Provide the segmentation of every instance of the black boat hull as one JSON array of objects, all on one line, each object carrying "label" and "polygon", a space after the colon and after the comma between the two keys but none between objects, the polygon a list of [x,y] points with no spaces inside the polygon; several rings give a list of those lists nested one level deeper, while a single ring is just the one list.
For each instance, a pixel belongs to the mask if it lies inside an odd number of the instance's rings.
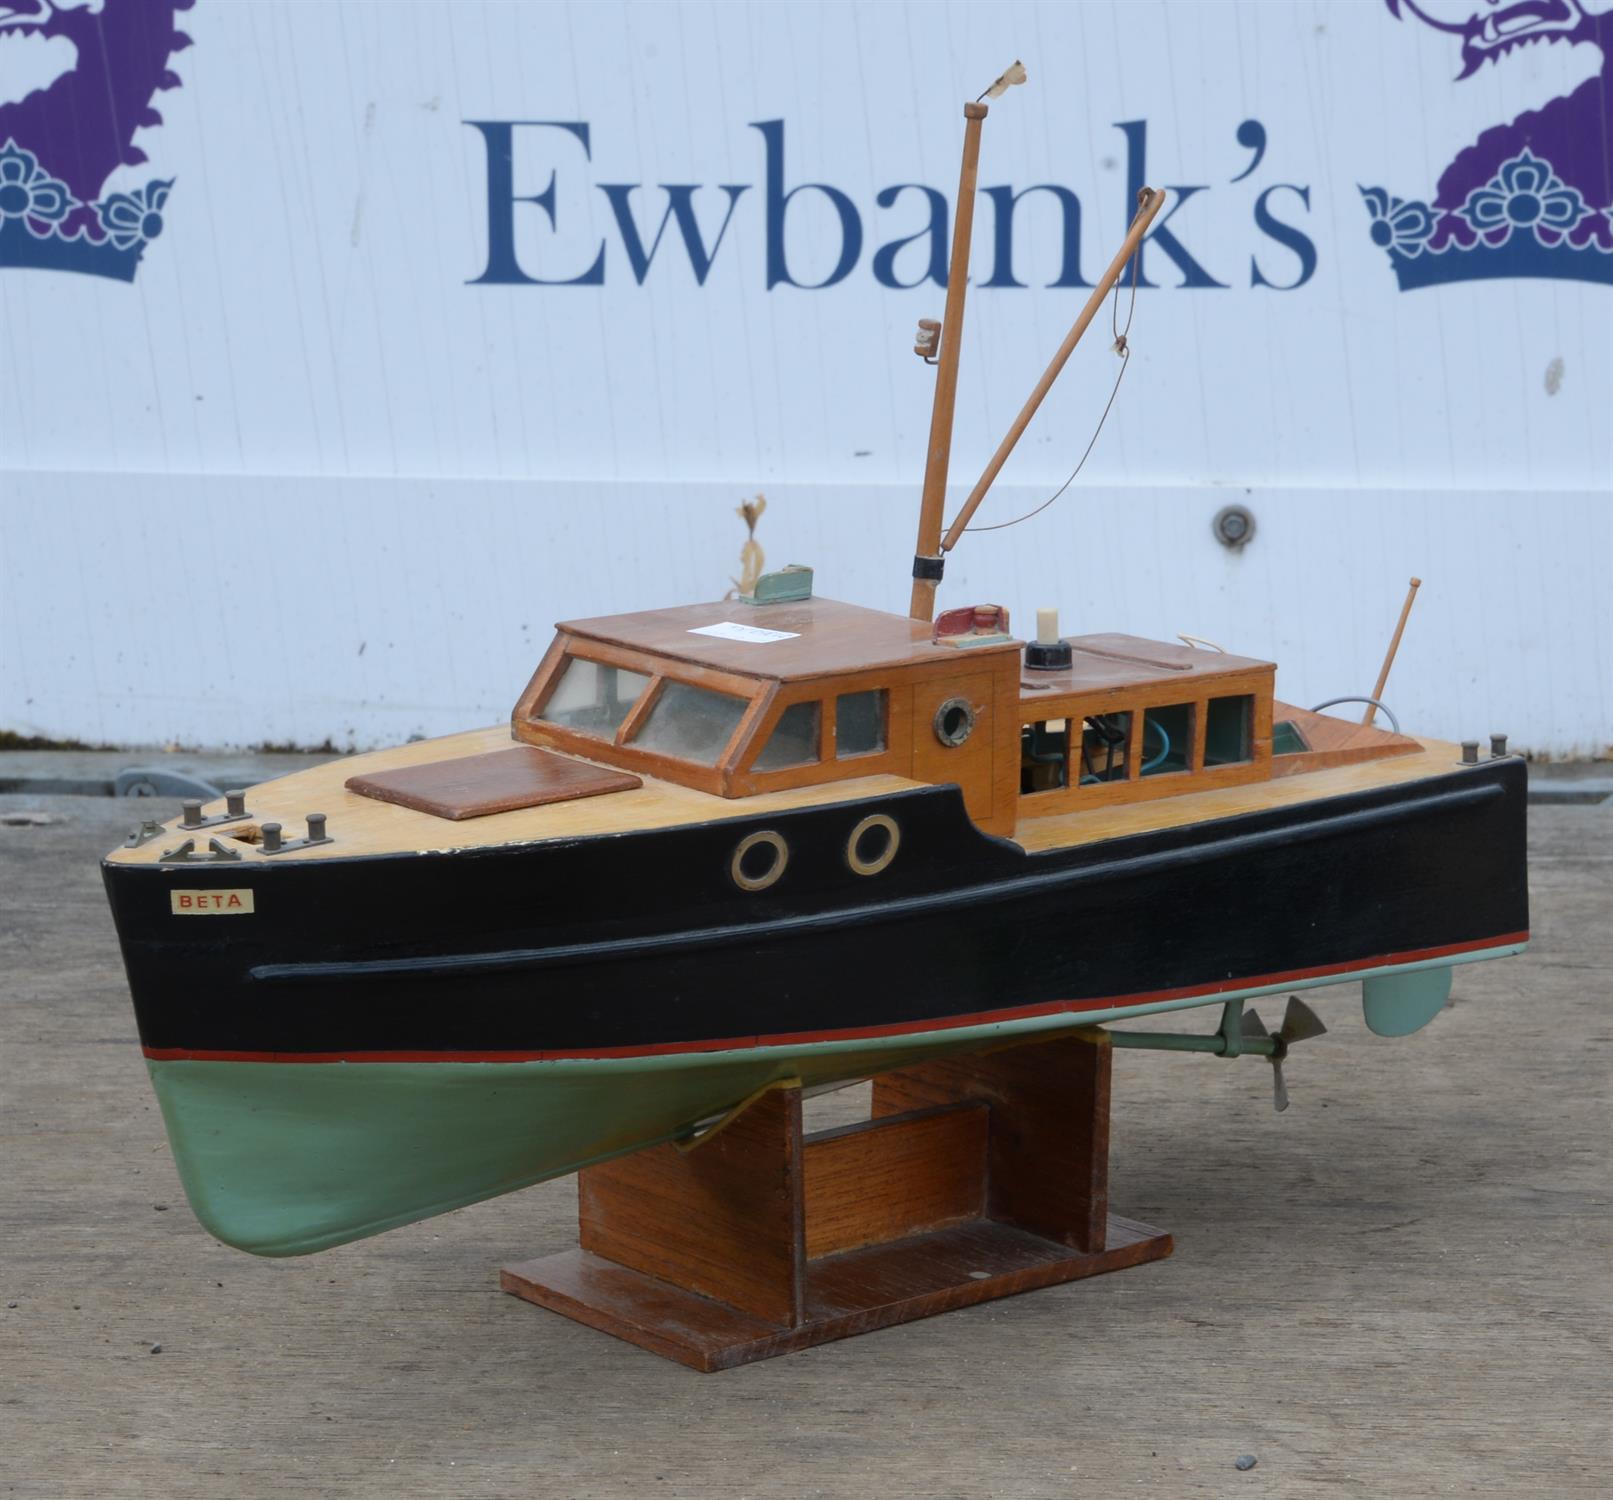
[{"label": "black boat hull", "polygon": [[[218,866],[106,866],[143,1043],[151,1057],[242,1060],[489,1059],[634,1056],[917,1032],[1036,1014],[1161,1006],[1241,988],[1312,983],[1375,967],[1432,963],[1521,944],[1527,937],[1524,764],[1509,758],[1423,780],[1035,855],[974,830],[955,787],[928,788],[860,802],[579,841],[373,858]],[[737,841],[763,827],[781,834],[791,852],[782,878],[765,892],[739,891],[728,872]],[[871,811],[892,817],[901,832],[896,858],[877,876],[857,877],[844,859],[849,830]],[[170,891],[251,889],[251,914],[201,921],[174,917]]]}]

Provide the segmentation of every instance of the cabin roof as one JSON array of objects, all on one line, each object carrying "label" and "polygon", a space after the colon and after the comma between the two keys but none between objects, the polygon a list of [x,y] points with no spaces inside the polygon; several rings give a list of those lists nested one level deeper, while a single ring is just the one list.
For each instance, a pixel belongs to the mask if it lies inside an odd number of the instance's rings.
[{"label": "cabin roof", "polygon": [[[1020,649],[1018,643],[962,648],[933,644],[929,623],[827,599],[817,598],[757,607],[730,600],[559,623],[556,629],[583,640],[609,643],[723,671],[788,682],[881,668],[904,667],[920,662],[980,656]],[[697,632],[726,624],[786,634],[786,639],[744,640]]]},{"label": "cabin roof", "polygon": [[1112,633],[1066,637],[1072,648],[1072,665],[1065,670],[1027,670],[1023,675],[1040,688],[1058,695],[1177,680],[1193,684],[1195,694],[1201,681],[1259,670],[1276,670],[1272,663],[1231,654],[1154,641],[1125,634]]}]

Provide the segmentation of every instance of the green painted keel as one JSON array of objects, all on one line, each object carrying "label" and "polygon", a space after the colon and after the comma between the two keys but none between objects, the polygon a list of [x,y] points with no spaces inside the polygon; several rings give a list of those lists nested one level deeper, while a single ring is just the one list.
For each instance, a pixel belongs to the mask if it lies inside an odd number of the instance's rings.
[{"label": "green painted keel", "polygon": [[[221,1241],[262,1256],[288,1256],[314,1252],[569,1173],[594,1162],[673,1138],[773,1081],[797,1077],[809,1086],[849,1081],[943,1055],[1056,1033],[1087,1025],[1341,982],[1323,978],[1231,990],[1185,999],[874,1039],[618,1059],[493,1062],[305,1063],[147,1060],[187,1198],[201,1223]],[[1515,953],[1522,943],[1425,963],[1385,967],[1349,976],[1368,980]]]},{"label": "green painted keel", "polygon": [[865,1044],[807,1049],[777,1047],[669,1057],[505,1062],[289,1063],[147,1060],[187,1197],[202,1225],[225,1243],[266,1256],[310,1253],[520,1188],[673,1137],[774,1081],[798,1076],[807,1084],[847,1081],[981,1042],[943,1032],[926,1047],[902,1037],[900,1048]]}]

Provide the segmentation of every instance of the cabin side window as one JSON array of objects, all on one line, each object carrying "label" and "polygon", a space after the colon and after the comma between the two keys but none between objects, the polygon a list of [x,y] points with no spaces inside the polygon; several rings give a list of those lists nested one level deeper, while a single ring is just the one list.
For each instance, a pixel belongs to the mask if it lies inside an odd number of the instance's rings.
[{"label": "cabin side window", "polygon": [[1069,750],[1069,719],[1054,719],[1027,724],[1022,727],[1021,764],[1021,793],[1026,794],[1060,789],[1068,786]]},{"label": "cabin side window", "polygon": [[1142,754],[1140,774],[1146,776],[1191,770],[1195,705],[1179,704],[1147,709],[1144,714]]},{"label": "cabin side window", "polygon": [[865,691],[841,694],[836,697],[835,728],[835,753],[838,758],[874,753],[885,750],[887,741],[886,728],[888,693],[884,688]]},{"label": "cabin side window", "polygon": [[[1124,711],[1073,719],[1051,719],[1023,725],[1021,740],[1021,792],[1025,794],[1062,789],[1074,785],[1089,786],[1128,780],[1132,714]],[[1162,743],[1158,730],[1151,738],[1156,748]],[[1072,776],[1072,741],[1077,761]],[[1190,735],[1186,741],[1186,752],[1191,753]]]},{"label": "cabin side window", "polygon": [[579,733],[611,740],[650,681],[649,676],[627,669],[574,656],[566,659],[555,684],[538,717],[542,720]]},{"label": "cabin side window", "polygon": [[715,764],[735,732],[748,705],[747,699],[684,682],[667,679],[631,741],[631,747],[710,766]]},{"label": "cabin side window", "polygon": [[794,703],[783,710],[767,742],[756,757],[752,769],[758,772],[781,770],[817,762],[819,758],[819,740],[822,711],[818,701]]},{"label": "cabin side window", "polygon": [[1246,762],[1253,760],[1253,715],[1254,699],[1252,695],[1241,695],[1233,697],[1213,698],[1207,704],[1204,764],[1205,768]]},{"label": "cabin side window", "polygon": [[1133,714],[1127,711],[1099,715],[1091,715],[1084,719],[1081,736],[1079,781],[1082,786],[1127,780]]}]

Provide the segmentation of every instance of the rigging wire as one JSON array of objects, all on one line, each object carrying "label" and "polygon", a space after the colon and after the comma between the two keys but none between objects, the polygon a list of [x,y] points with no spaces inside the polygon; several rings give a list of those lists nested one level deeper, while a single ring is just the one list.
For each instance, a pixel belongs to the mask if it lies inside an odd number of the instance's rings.
[{"label": "rigging wire", "polygon": [[1113,350],[1120,356],[1121,364],[1110,394],[1090,440],[1073,470],[1053,494],[1032,510],[1011,520],[987,525],[972,525],[964,527],[964,534],[1006,529],[1035,517],[1062,497],[1082,470],[1100,435],[1116,400],[1131,354],[1128,338],[1134,316],[1140,268],[1140,243],[1131,260],[1132,277],[1127,315],[1123,329],[1119,324],[1118,311],[1120,284],[1116,284],[1111,304],[1111,326],[1114,337]]}]

